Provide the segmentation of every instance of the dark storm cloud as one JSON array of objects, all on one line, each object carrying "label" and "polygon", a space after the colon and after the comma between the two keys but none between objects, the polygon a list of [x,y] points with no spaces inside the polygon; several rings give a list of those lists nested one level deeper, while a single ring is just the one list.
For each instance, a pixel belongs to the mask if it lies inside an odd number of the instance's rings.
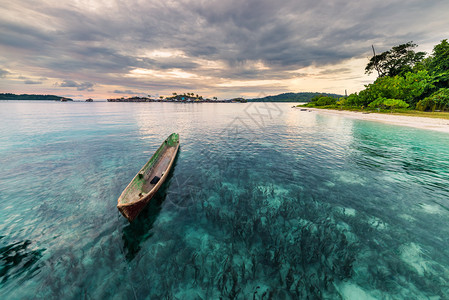
[{"label": "dark storm cloud", "polygon": [[0,78],[2,78],[6,77],[6,75],[10,74],[10,72],[6,70],[2,69],[0,69]]},{"label": "dark storm cloud", "polygon": [[4,20],[0,19],[0,26],[2,33],[0,36],[0,45],[7,46],[13,48],[27,49],[36,50],[41,49],[47,44],[55,40],[53,36],[52,36],[51,32],[47,32],[30,24],[25,24],[13,22],[8,22]]},{"label": "dark storm cloud", "polygon": [[[43,70],[40,76],[64,78],[68,72],[77,81],[65,80],[59,87],[73,87],[79,90],[92,90],[93,83],[125,85],[131,89],[179,86],[173,79],[146,81],[142,79],[125,77],[131,70],[139,68],[159,71],[178,69],[195,74],[210,77],[210,83],[220,79],[286,79],[294,77],[290,71],[309,66],[322,66],[336,64],[353,57],[367,57],[372,43],[382,51],[395,45],[412,40],[416,42],[447,38],[443,33],[448,24],[444,16],[449,9],[449,2],[442,0],[426,1],[412,0],[408,1],[388,0],[384,1],[302,0],[271,1],[266,0],[156,1],[108,1],[107,7],[93,1],[87,5],[63,4],[59,1],[43,0],[37,5],[34,1],[20,0],[8,3],[4,11],[17,17],[1,17],[0,58],[5,61],[14,61]],[[154,57],[145,53],[161,49],[176,50],[184,54],[165,57]],[[221,62],[220,68],[205,67],[205,61]],[[183,80],[183,88],[196,85]],[[262,63],[266,68],[256,68],[255,63]],[[0,71],[0,76],[7,74]]]},{"label": "dark storm cloud", "polygon": [[154,60],[147,60],[148,64],[146,66],[142,65],[144,67],[155,68],[164,70],[177,68],[176,69],[190,70],[194,70],[200,67],[200,65],[199,64],[180,57],[176,57],[174,58],[161,58],[156,61]]},{"label": "dark storm cloud", "polygon": [[71,80],[65,80],[61,83],[56,83],[55,86],[64,87],[73,87],[80,91],[84,90],[93,91],[92,87],[93,89],[94,84],[89,82],[85,82],[79,83],[75,81]]}]

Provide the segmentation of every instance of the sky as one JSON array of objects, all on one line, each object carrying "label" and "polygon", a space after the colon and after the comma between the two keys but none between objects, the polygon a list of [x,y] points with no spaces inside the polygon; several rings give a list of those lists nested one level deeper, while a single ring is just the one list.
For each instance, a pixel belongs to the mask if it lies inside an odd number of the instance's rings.
[{"label": "sky", "polygon": [[343,0],[144,0],[111,0],[0,0],[0,92],[50,94],[80,99],[92,98],[100,100],[138,95],[157,97],[186,92],[222,99],[240,96],[250,98],[289,92],[325,92],[341,94],[356,92],[375,79],[375,74],[366,75],[364,69],[372,53],[372,44],[378,53],[388,50],[393,46],[412,41],[420,46],[416,50],[431,53],[434,45],[449,37],[449,0],[384,0],[380,1],[364,0],[353,1]]}]

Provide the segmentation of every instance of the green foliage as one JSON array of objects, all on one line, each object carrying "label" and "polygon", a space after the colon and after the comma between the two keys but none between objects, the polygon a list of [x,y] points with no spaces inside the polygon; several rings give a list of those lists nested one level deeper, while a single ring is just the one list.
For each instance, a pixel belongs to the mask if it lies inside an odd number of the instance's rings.
[{"label": "green foliage", "polygon": [[377,79],[373,84],[369,84],[366,89],[367,93],[367,98],[377,99],[381,97],[388,98],[398,98],[402,99],[403,95],[401,90],[404,85],[405,78],[398,76],[391,77],[387,76],[383,77]]},{"label": "green foliage", "polygon": [[337,102],[337,98],[332,97],[328,96],[319,95],[312,98],[310,103],[307,104],[308,107],[325,106],[335,105]]},{"label": "green foliage", "polygon": [[[50,95],[46,95],[26,94],[22,94],[4,93],[0,93],[0,100],[48,100],[61,101],[59,100],[63,97],[60,96]],[[73,99],[69,98],[65,98],[69,101],[73,101]]]},{"label": "green foliage", "polygon": [[310,99],[310,102],[314,102],[315,104],[317,102],[319,98],[323,97],[325,95],[319,94],[318,94],[314,96]]},{"label": "green foliage", "polygon": [[449,44],[446,39],[441,41],[441,43],[435,46],[432,53],[431,60],[429,64],[429,69],[430,69],[432,73],[439,73],[448,72],[449,70]]},{"label": "green foliage", "polygon": [[440,73],[434,74],[433,76],[434,84],[436,87],[437,88],[448,88],[449,86],[449,69],[448,71]]},{"label": "green foliage", "polygon": [[203,96],[196,94],[196,96],[195,97],[195,93],[179,93],[173,92],[172,95],[174,96],[167,96],[166,99],[169,100],[185,101],[189,100],[193,100],[197,99],[202,100],[204,99]]},{"label": "green foliage", "polygon": [[379,77],[374,83],[367,85],[365,90],[360,91],[356,101],[357,106],[367,106],[372,103],[376,100],[380,98],[385,98],[402,99],[401,87],[405,79],[399,76],[391,77]]},{"label": "green foliage", "polygon": [[405,101],[397,99],[387,99],[384,101],[384,105],[387,107],[390,107],[391,109],[400,108],[405,108],[409,107],[409,103],[408,105]]},{"label": "green foliage", "polygon": [[430,96],[425,98],[417,103],[416,108],[417,109],[423,111],[433,111],[437,110],[444,111],[448,111],[449,109],[449,88],[442,88],[437,91]]},{"label": "green foliage", "polygon": [[331,105],[336,103],[336,99],[332,97],[325,96],[321,96],[316,102],[317,107],[318,106],[322,106]]},{"label": "green foliage", "polygon": [[267,96],[262,98],[248,99],[248,102],[309,102],[316,101],[319,97],[324,96],[337,97],[341,97],[341,95],[324,93],[301,92],[299,93],[285,93],[273,96]]},{"label": "green foliage", "polygon": [[388,98],[384,98],[383,97],[379,98],[375,100],[370,103],[369,103],[368,107],[375,108],[385,108],[385,106],[384,101]]},{"label": "green foliage", "polygon": [[426,71],[419,71],[416,73],[407,73],[405,79],[403,87],[401,89],[403,95],[402,99],[408,103],[413,107],[415,107],[416,103],[426,95],[430,94],[435,88],[434,82],[434,78]]},{"label": "green foliage", "polygon": [[430,66],[432,59],[431,57],[427,57],[422,60],[416,63],[413,68],[412,72],[424,71],[425,70],[429,71],[430,70]]},{"label": "green foliage", "polygon": [[373,83],[366,86],[366,89],[360,92],[357,99],[350,101],[359,106],[366,106],[379,98],[394,99],[399,99],[414,107],[419,100],[423,98],[425,94],[430,94],[432,90],[435,86],[433,84],[434,80],[427,71],[419,71],[416,73],[409,72],[402,76],[397,75],[393,77],[388,76],[380,77]]},{"label": "green foliage", "polygon": [[341,97],[337,100],[339,101],[336,101],[336,104],[341,106],[346,105],[347,99],[349,97]]},{"label": "green foliage", "polygon": [[348,95],[350,96],[340,98],[338,102],[337,103],[338,105],[352,107],[357,107],[362,105],[360,102],[360,98],[357,93],[353,93],[353,94]]},{"label": "green foliage", "polygon": [[416,108],[417,110],[424,111],[435,111],[436,105],[434,101],[429,97],[426,98],[421,100],[417,103]]},{"label": "green foliage", "polygon": [[[342,107],[355,107],[388,108],[392,109],[399,108],[415,108],[422,111],[449,110],[449,44],[447,40],[443,40],[440,44],[436,45],[431,56],[424,58],[425,52],[420,52],[416,53],[412,50],[417,46],[411,42],[394,47],[390,50],[375,56],[372,58],[366,68],[366,72],[370,73],[376,70],[380,75],[373,83],[366,85],[364,90],[339,99],[336,104]],[[319,105],[317,98],[312,105]]]},{"label": "green foliage", "polygon": [[370,60],[365,69],[366,73],[370,74],[374,71],[378,72],[379,77],[390,76],[397,76],[395,75],[403,76],[408,72],[412,71],[415,65],[423,60],[426,54],[425,52],[416,52],[412,49],[418,46],[412,42],[407,42],[409,43],[399,45],[394,47],[390,50],[384,52],[380,54],[373,56]]},{"label": "green foliage", "polygon": [[395,108],[406,108],[410,105],[405,102],[405,101],[397,99],[391,99],[382,97],[375,100],[368,105],[369,107],[374,108],[389,108],[393,110]]}]

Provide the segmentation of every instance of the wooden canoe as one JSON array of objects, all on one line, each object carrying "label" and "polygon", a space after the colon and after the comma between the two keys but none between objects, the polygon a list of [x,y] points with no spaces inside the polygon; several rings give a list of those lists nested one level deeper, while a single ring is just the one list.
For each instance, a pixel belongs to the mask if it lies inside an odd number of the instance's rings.
[{"label": "wooden canoe", "polygon": [[166,139],[146,164],[142,168],[123,191],[119,198],[117,207],[122,214],[124,216],[131,222],[135,219],[140,212],[148,203],[166,179],[171,169],[178,151],[179,145],[179,136],[177,133],[173,133]]}]

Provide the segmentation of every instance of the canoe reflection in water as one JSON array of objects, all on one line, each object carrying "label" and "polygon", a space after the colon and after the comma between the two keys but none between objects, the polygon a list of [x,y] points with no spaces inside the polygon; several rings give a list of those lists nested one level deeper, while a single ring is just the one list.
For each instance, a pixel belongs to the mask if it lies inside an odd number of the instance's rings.
[{"label": "canoe reflection in water", "polygon": [[167,196],[167,191],[171,183],[177,159],[176,156],[173,166],[173,170],[168,175],[165,183],[154,196],[147,206],[142,210],[136,219],[132,222],[127,224],[127,226],[123,228],[123,232],[122,237],[126,260],[128,261],[132,261],[141,249],[141,243],[150,238],[153,234],[151,230],[161,211],[163,203]]}]

